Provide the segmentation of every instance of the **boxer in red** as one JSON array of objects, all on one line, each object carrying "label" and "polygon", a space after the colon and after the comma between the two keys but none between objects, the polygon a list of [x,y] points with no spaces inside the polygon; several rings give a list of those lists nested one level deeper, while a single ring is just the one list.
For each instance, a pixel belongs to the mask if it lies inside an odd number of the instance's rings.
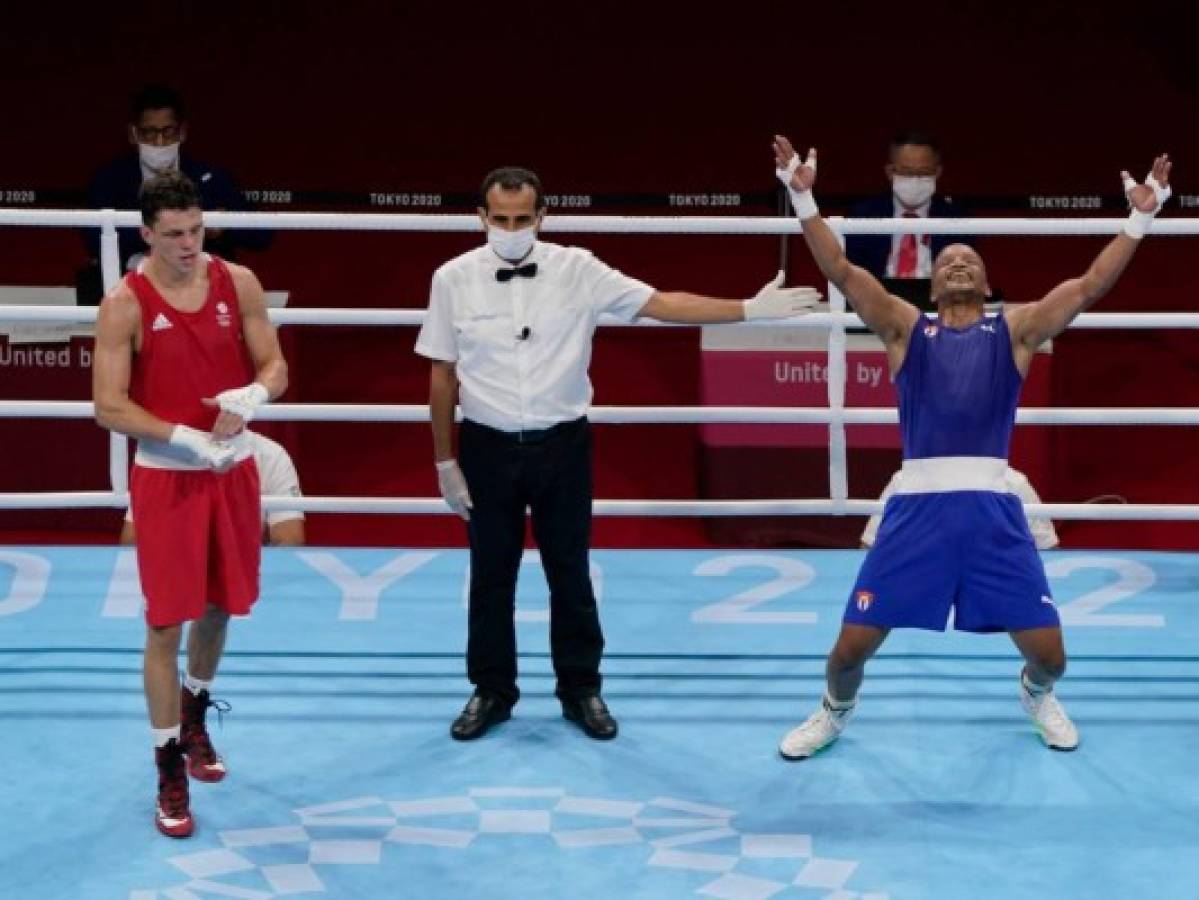
[{"label": "boxer in red", "polygon": [[[261,525],[258,474],[245,428],[259,406],[284,392],[288,373],[259,282],[251,271],[203,253],[204,228],[199,193],[188,177],[171,171],[146,180],[141,190],[142,236],[149,248],[148,258],[104,297],[97,323],[92,390],[97,420],[103,427],[138,439],[131,479],[132,506],[138,527],[137,555],[148,628],[144,662],[144,685],[154,739],[158,778],[157,828],[166,835],[184,838],[193,832],[187,774],[202,781],[218,781],[225,776],[225,763],[212,747],[204,721],[230,615],[247,615],[258,594]],[[181,691],[177,661],[184,622],[192,622],[187,641],[187,669]]]}]

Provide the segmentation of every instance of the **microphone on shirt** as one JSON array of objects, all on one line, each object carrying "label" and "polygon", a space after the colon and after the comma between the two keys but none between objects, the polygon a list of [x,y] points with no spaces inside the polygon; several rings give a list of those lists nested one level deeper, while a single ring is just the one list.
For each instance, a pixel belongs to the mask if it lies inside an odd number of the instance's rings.
[{"label": "microphone on shirt", "polygon": [[526,325],[521,330],[516,336],[517,341],[525,341],[530,337],[532,332],[530,327]]}]

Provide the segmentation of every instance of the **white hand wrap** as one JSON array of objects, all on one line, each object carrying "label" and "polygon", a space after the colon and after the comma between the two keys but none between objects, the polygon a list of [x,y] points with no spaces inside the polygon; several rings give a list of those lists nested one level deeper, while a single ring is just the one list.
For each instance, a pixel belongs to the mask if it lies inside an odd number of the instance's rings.
[{"label": "white hand wrap", "polygon": [[175,425],[168,442],[173,446],[184,449],[194,457],[196,462],[219,473],[227,472],[236,462],[236,453],[233,447],[227,444],[214,441],[209,433],[203,432],[185,425]]},{"label": "white hand wrap", "polygon": [[797,152],[791,158],[785,167],[781,168],[776,168],[776,175],[783,184],[790,188],[790,183],[795,173],[801,165],[801,161]]},{"label": "white hand wrap", "polygon": [[810,152],[807,160],[801,163],[799,154],[795,153],[784,168],[776,168],[776,175],[787,188],[795,212],[800,221],[819,215],[819,211],[810,190],[799,191],[794,188],[791,182],[795,173],[801,165],[808,166],[815,172],[817,165],[816,156]]},{"label": "white hand wrap", "polygon": [[443,497],[452,510],[466,521],[470,519],[469,511],[473,505],[464,475],[455,460],[446,460],[435,463],[438,474],[439,487]]},{"label": "white hand wrap", "polygon": [[819,215],[819,210],[815,202],[811,191],[797,191],[789,189],[790,198],[797,217],[801,222]]},{"label": "white hand wrap", "polygon": [[1155,216],[1172,194],[1172,190],[1170,186],[1162,187],[1151,173],[1146,179],[1145,184],[1151,188],[1154,192],[1158,205],[1157,210],[1154,211]]},{"label": "white hand wrap", "polygon": [[[1139,240],[1147,234],[1153,221],[1173,192],[1169,185],[1164,187],[1150,174],[1145,181],[1145,185],[1153,190],[1157,204],[1156,208],[1151,212],[1144,212],[1136,208],[1132,209],[1123,227],[1124,233],[1133,238]],[[1125,174],[1122,179],[1126,197],[1138,185],[1132,177]]]},{"label": "white hand wrap", "polygon": [[214,398],[222,411],[239,416],[245,423],[249,423],[253,418],[258,407],[269,402],[269,393],[263,385],[256,381],[244,387],[223,391]]},{"label": "white hand wrap", "polygon": [[823,296],[815,288],[804,287],[783,288],[784,272],[780,271],[772,281],[768,283],[752,298],[744,302],[744,316],[746,321],[762,319],[783,319],[802,315],[811,311]]}]

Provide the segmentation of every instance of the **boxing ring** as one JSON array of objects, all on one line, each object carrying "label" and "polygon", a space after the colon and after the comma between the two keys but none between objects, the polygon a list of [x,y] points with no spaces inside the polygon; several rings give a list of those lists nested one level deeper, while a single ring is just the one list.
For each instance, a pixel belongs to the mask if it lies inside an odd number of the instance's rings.
[{"label": "boxing ring", "polygon": [[[0,790],[0,896],[169,898],[290,896],[836,898],[1194,897],[1199,887],[1199,781],[1191,757],[1199,715],[1199,554],[1136,551],[1049,551],[1044,555],[1065,628],[1072,666],[1059,691],[1083,736],[1079,752],[1045,751],[1016,700],[1019,659],[1006,637],[895,631],[869,669],[857,717],[835,748],[803,764],[784,763],[774,750],[782,733],[806,716],[823,689],[823,662],[861,555],[859,551],[595,551],[592,572],[607,637],[604,693],[623,729],[614,743],[594,742],[560,719],[548,654],[546,592],[535,551],[527,553],[518,599],[522,699],[511,721],[471,744],[450,742],[447,727],[470,690],[463,673],[467,563],[465,550],[266,549],[261,603],[233,628],[216,689],[235,709],[213,736],[232,773],[219,785],[192,784],[197,833],[188,842],[163,839],[152,828],[152,771],[140,676],[143,630],[132,551],[118,548],[0,547],[0,717],[13,770]],[[845,330],[858,322],[834,289],[829,311],[798,322],[829,333],[828,408],[595,407],[594,422],[815,423],[830,427],[829,497],[815,500],[596,501],[597,515],[859,515],[877,510],[877,501],[847,496],[845,425],[896,422],[895,410],[844,407]],[[546,233],[796,233],[797,223],[783,219],[550,217]],[[474,231],[474,216],[210,214],[213,226]],[[1122,220],[833,221],[839,233],[915,230],[975,234],[1111,234]],[[1199,424],[1199,409],[1020,409],[1019,424]],[[112,439],[109,491],[0,495],[1,508],[120,507],[127,501],[127,446]],[[313,421],[425,422],[423,405],[275,404],[261,417]],[[114,225],[136,224],[135,213],[0,210],[0,224],[104,228],[107,280],[116,279]],[[1057,519],[1199,520],[1199,504],[1044,504],[1030,510]],[[306,497],[265,500],[313,512],[425,513],[446,511],[440,498]],[[272,310],[280,326],[412,326],[424,314],[409,310]],[[1196,328],[1199,314],[1084,314],[1073,328]],[[5,401],[0,417],[89,418],[90,403]],[[5,321],[89,321],[95,310],[9,307]],[[1197,235],[1199,221],[1163,219],[1154,234]]]}]

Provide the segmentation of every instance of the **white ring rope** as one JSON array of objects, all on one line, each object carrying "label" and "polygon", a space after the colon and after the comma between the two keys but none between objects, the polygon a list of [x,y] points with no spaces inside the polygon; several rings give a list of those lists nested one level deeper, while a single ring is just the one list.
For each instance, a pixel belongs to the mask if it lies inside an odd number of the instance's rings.
[{"label": "white ring rope", "polygon": [[[875,500],[800,499],[796,500],[597,500],[593,502],[593,515],[607,517],[739,517],[762,516],[849,515],[867,516],[882,511],[882,504]],[[317,497],[263,496],[264,510],[297,510],[316,513],[405,514],[441,515],[450,512],[441,498],[341,497]],[[1199,505],[1156,504],[1048,504],[1026,504],[1027,514],[1063,520],[1169,521],[1199,521]],[[125,508],[129,503],[129,493],[103,492],[53,492],[49,493],[0,493],[0,509]]]},{"label": "white ring rope", "polygon": [[[825,219],[841,234],[884,234],[907,233],[959,235],[1110,235],[1122,230],[1127,218],[982,218],[854,219],[832,216]],[[206,212],[204,222],[212,227],[292,230],[444,232],[481,232],[482,224],[475,214],[313,213],[261,212],[246,213]],[[670,234],[777,235],[801,233],[801,226],[794,217],[764,216],[594,216],[548,214],[541,229],[547,233],[580,234]],[[101,227],[108,225],[131,228],[141,226],[140,212],[133,211],[0,208],[0,226],[53,227]],[[1199,218],[1167,218],[1154,221],[1151,235],[1199,235]]]},{"label": "white ring rope", "polygon": [[[268,314],[273,323],[282,326],[421,326],[427,313],[424,309],[318,308],[270,309]],[[1070,328],[1090,330],[1103,329],[1140,330],[1199,329],[1199,313],[1083,313],[1071,323]],[[91,307],[21,305],[0,306],[0,323],[92,324],[97,319],[97,308]],[[719,328],[830,328],[838,324],[852,328],[865,328],[863,321],[852,313],[811,313],[782,324],[767,320],[722,324]],[[642,320],[630,322],[605,315],[599,319],[599,325],[615,327],[656,327],[693,328],[699,326]]]},{"label": "white ring rope", "polygon": [[[849,498],[848,479],[848,445],[845,427],[845,402],[847,371],[847,336],[844,320],[847,299],[839,287],[829,282],[828,299],[831,316],[838,320],[833,322],[828,332],[827,368],[825,377],[827,405],[830,418],[828,428],[828,460],[830,495],[838,514],[842,513]],[[844,248],[844,234],[837,233],[837,239]]]},{"label": "white ring rope", "polygon": [[[898,410],[888,407],[856,407],[836,411],[821,407],[780,407],[596,406],[589,411],[588,418],[595,424],[762,424],[767,425],[828,424],[843,420],[847,425],[898,424]],[[1131,425],[1199,426],[1199,407],[1053,408],[1018,408],[1016,422],[1023,425],[1069,425],[1092,426]],[[259,408],[255,415],[258,420],[319,422],[400,423],[429,423],[429,411],[426,405],[394,404],[319,404],[278,403]],[[93,404],[86,401],[0,401],[0,419],[22,418],[39,419],[91,419],[94,415]]]},{"label": "white ring rope", "polygon": [[[830,408],[726,407],[594,407],[589,416],[597,423],[692,424],[829,424],[831,432],[849,424],[891,424],[899,419],[894,408],[842,408],[830,386]],[[830,499],[697,501],[693,500],[596,500],[593,509],[597,516],[729,516],[870,515],[882,509],[876,500],[848,500],[842,485],[846,454],[830,447]],[[1125,218],[857,219],[827,218],[837,235],[915,233],[958,235],[1112,235],[1123,229]],[[482,226],[475,215],[303,213],[210,213],[204,217],[211,227],[307,230],[438,232],[479,232]],[[548,215],[543,228],[548,233],[780,235],[800,234],[799,222],[789,217],[645,217]],[[52,210],[0,208],[0,226],[100,227],[105,286],[111,287],[118,279],[116,228],[141,225],[138,211]],[[1017,423],[1045,425],[1199,425],[1198,408],[1018,409]],[[426,405],[345,404],[278,404],[262,409],[262,419],[298,421],[381,422],[428,422]],[[128,504],[124,439],[112,441],[111,492],[0,493],[0,509],[122,508]],[[383,514],[448,514],[442,498],[338,497],[263,497],[264,508],[327,512]],[[1025,507],[1030,514],[1062,519],[1143,520],[1199,520],[1199,504],[1042,504]],[[309,309],[270,310],[271,320],[281,325],[415,326],[424,322],[425,309]],[[1072,328],[1199,329],[1199,313],[1090,313],[1077,317]],[[93,404],[80,401],[0,401],[0,418],[93,418]],[[22,322],[86,324],[96,321],[96,308],[11,306],[0,309],[0,323]],[[861,320],[835,301],[831,312],[812,314],[782,327],[829,328],[831,353],[844,363],[844,327],[862,327]],[[1154,221],[1153,235],[1199,235],[1199,218],[1170,218]],[[656,325],[604,319],[603,325]],[[752,327],[781,327],[776,323],[755,323]]]}]

